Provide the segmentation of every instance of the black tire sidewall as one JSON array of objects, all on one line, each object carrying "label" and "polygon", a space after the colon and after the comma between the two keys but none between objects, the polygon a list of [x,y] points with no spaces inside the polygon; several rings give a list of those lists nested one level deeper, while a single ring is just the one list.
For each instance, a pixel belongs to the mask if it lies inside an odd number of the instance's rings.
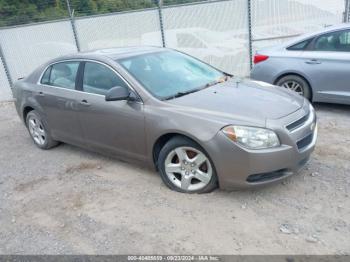
[{"label": "black tire sidewall", "polygon": [[294,75],[288,75],[279,79],[276,83],[276,85],[281,86],[282,86],[283,83],[290,81],[294,81],[298,83],[302,86],[304,93],[304,97],[308,99],[309,100],[311,100],[311,89],[308,83],[301,77]]},{"label": "black tire sidewall", "polygon": [[[166,186],[175,191],[183,193],[208,193],[214,190],[218,185],[218,181],[216,173],[215,167],[210,157],[204,149],[192,140],[178,136],[180,137],[175,137],[171,139],[164,145],[159,154],[157,164],[160,175],[162,179]],[[182,147],[183,146],[192,147],[200,151],[205,154],[209,161],[212,167],[213,172],[212,177],[209,183],[203,188],[199,190],[193,191],[187,191],[177,187],[171,182],[167,175],[165,171],[165,160],[169,153],[173,150],[178,147]]]}]

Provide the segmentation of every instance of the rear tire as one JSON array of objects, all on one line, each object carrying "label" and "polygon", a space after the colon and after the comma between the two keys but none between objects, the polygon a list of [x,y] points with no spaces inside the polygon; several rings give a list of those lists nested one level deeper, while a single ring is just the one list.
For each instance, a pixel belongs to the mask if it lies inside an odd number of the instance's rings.
[{"label": "rear tire", "polygon": [[157,162],[160,175],[166,186],[175,191],[186,193],[208,193],[214,190],[218,186],[216,172],[213,164],[209,157],[203,148],[202,148],[196,143],[189,139],[179,136],[173,138],[167,142],[161,150]]},{"label": "rear tire", "polygon": [[310,86],[305,79],[299,76],[295,75],[288,75],[279,79],[276,83],[276,85],[286,88],[293,91],[297,92],[298,94],[303,96],[309,100],[311,100],[312,94]]},{"label": "rear tire", "polygon": [[56,146],[60,143],[54,140],[53,140],[50,134],[50,132],[47,126],[48,125],[43,122],[42,118],[37,111],[33,110],[27,114],[26,119],[26,125],[29,133],[35,145],[42,149],[46,150]]}]

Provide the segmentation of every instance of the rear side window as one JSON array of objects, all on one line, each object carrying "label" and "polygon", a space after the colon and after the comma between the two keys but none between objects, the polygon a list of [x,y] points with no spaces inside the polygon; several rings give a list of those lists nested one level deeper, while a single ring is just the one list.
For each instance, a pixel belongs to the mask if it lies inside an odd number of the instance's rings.
[{"label": "rear side window", "polygon": [[41,82],[43,84],[49,85],[50,81],[50,75],[52,67],[51,65],[45,72],[42,77]]},{"label": "rear side window", "polygon": [[41,82],[43,84],[55,86],[70,89],[75,89],[75,82],[79,65],[79,62],[63,62],[61,63],[57,63],[51,66],[47,69],[43,75]]},{"label": "rear side window", "polygon": [[296,51],[306,50],[306,49],[311,41],[311,39],[310,39],[303,41],[291,46],[287,48],[287,50]]},{"label": "rear side window", "polygon": [[316,39],[314,46],[314,50],[317,51],[329,51],[346,52],[350,52],[350,33],[349,29],[344,31],[339,31],[326,34],[323,35]]},{"label": "rear side window", "polygon": [[128,88],[127,84],[113,71],[107,67],[101,64],[92,62],[86,62],[84,67],[83,84],[83,90],[86,92],[96,94],[105,95],[109,89],[119,86],[123,87]]}]

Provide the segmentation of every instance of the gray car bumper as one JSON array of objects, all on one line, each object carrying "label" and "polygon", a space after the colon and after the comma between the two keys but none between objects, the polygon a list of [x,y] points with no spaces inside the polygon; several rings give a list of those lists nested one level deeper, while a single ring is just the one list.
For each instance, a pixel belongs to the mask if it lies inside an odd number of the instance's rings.
[{"label": "gray car bumper", "polygon": [[[285,130],[278,130],[276,131],[281,141],[281,146],[274,148],[259,150],[248,150],[230,141],[221,131],[211,140],[207,143],[206,148],[214,163],[218,175],[220,187],[224,189],[228,189],[260,186],[279,181],[287,177],[297,173],[306,165],[315,147],[317,136],[316,115],[311,115],[309,120],[305,122],[303,126],[292,132]],[[307,134],[313,136],[308,143],[302,148],[298,148],[298,142]],[[297,112],[280,121],[289,121],[289,118],[294,118],[303,112]]]}]

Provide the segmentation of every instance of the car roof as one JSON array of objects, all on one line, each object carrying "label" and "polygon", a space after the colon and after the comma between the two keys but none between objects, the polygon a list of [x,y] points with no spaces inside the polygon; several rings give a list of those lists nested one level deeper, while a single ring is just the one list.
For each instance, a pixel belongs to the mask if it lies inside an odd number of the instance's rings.
[{"label": "car roof", "polygon": [[326,33],[339,30],[345,29],[349,29],[350,27],[350,23],[344,23],[340,24],[329,26],[315,32],[304,34],[291,40],[284,43],[282,44],[285,46],[293,45],[294,44],[315,36]]},{"label": "car roof", "polygon": [[112,48],[98,49],[80,52],[73,54],[62,56],[54,60],[56,61],[72,59],[104,59],[108,58],[114,60],[120,59],[121,58],[125,58],[148,53],[152,53],[161,51],[166,50],[166,48],[151,46],[134,46],[130,47],[120,47]]}]

